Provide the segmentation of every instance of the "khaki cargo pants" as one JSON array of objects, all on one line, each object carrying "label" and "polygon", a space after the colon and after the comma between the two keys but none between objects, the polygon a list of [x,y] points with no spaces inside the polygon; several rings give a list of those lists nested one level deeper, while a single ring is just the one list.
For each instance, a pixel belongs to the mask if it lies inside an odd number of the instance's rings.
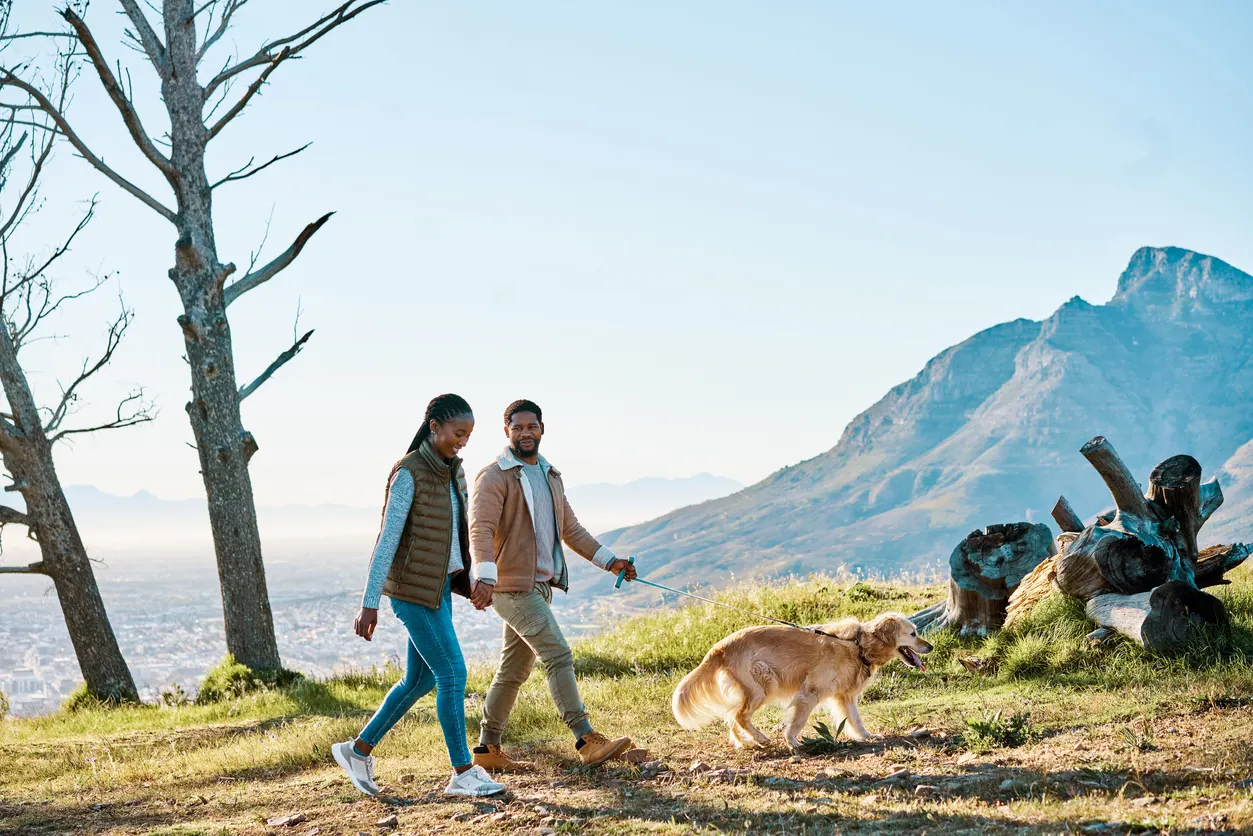
[{"label": "khaki cargo pants", "polygon": [[530,676],[537,656],[544,664],[550,694],[565,723],[577,738],[590,733],[592,728],[578,691],[573,666],[573,655],[550,608],[552,592],[549,582],[537,582],[531,591],[523,593],[494,593],[493,608],[503,621],[503,644],[498,669],[487,692],[480,738],[480,744],[499,744],[520,688]]}]

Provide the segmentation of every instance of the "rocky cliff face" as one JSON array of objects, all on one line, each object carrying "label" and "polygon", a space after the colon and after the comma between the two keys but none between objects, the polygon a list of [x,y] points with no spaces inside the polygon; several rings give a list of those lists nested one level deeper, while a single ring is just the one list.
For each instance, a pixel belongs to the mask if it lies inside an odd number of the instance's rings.
[{"label": "rocky cliff face", "polygon": [[1076,296],[1043,322],[1018,320],[993,327],[935,356],[915,378],[896,387],[848,425],[834,448],[731,496],[686,509],[609,536],[617,551],[638,555],[652,578],[683,582],[715,580],[727,574],[778,574],[850,566],[885,575],[939,564],[968,531],[993,522],[1048,521],[1053,501],[1064,492],[1081,515],[1093,516],[1109,504],[1108,493],[1077,450],[1095,434],[1108,436],[1141,481],[1156,462],[1176,453],[1190,453],[1223,482],[1228,501],[1202,533],[1211,539],[1249,539],[1253,508],[1253,278],[1215,258],[1176,248],[1143,248],[1134,254],[1107,305],[1091,305]]}]

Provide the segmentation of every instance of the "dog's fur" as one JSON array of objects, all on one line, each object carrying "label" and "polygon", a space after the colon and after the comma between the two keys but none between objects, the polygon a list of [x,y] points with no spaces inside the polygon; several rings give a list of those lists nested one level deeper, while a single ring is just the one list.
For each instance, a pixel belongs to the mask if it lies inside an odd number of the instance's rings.
[{"label": "dog's fur", "polygon": [[[785,703],[784,730],[787,745],[795,752],[802,747],[800,736],[814,709],[823,703],[828,707],[835,727],[846,718],[846,730],[856,741],[872,739],[858,712],[857,700],[876,670],[897,658],[922,666],[918,654],[930,653],[932,646],[917,636],[916,626],[900,613],[883,613],[863,625],[852,619],[816,627],[828,636],[784,626],[768,626],[743,629],[715,644],[699,666],[681,681],[673,694],[672,712],[681,726],[693,730],[721,717],[728,724],[730,743],[738,749],[746,745],[767,746],[770,739],[752,724],[752,715],[768,702]],[[902,647],[914,655],[912,661]]]}]

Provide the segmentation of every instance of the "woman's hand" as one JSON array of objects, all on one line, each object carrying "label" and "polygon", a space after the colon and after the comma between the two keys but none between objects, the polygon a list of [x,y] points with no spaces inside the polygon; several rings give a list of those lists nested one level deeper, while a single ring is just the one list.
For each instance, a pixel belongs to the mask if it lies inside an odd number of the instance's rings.
[{"label": "woman's hand", "polygon": [[479,610],[484,610],[492,604],[494,590],[494,586],[481,580],[477,580],[473,586],[471,596],[471,603]]},{"label": "woman's hand", "polygon": [[373,633],[377,624],[377,616],[378,610],[362,607],[354,622],[354,632],[367,641],[371,641]]}]

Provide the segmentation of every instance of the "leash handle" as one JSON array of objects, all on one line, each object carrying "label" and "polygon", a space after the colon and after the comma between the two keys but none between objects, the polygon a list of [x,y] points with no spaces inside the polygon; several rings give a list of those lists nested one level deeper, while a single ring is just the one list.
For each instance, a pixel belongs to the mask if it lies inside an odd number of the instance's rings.
[{"label": "leash handle", "polygon": [[[626,572],[625,568],[619,572],[615,585],[615,589],[620,588],[625,578]],[[634,557],[630,556],[628,560],[629,565],[634,565]]]}]

